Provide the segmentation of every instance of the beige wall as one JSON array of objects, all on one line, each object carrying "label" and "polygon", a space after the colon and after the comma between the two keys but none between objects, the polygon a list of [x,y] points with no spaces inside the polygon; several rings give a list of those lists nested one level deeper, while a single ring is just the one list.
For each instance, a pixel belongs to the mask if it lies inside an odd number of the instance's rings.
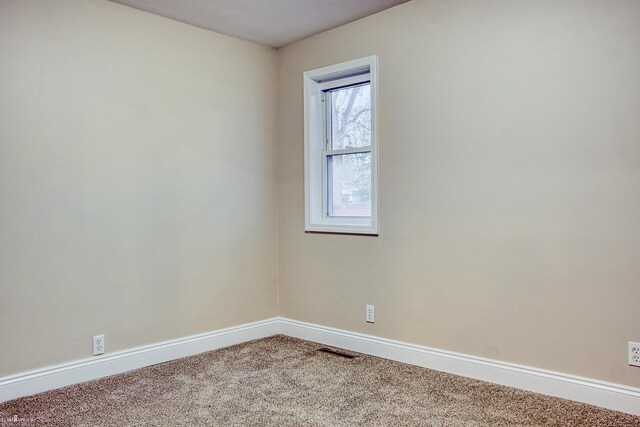
[{"label": "beige wall", "polygon": [[276,56],[273,50],[100,0],[0,0],[0,375],[91,356],[91,335],[105,333],[108,352],[262,319],[277,315],[275,210]]},{"label": "beige wall", "polygon": [[[640,1],[414,1],[283,48],[278,52],[278,212],[280,311],[286,317],[464,353],[585,376],[640,387],[640,369],[627,366],[626,341],[640,341],[640,24]],[[379,200],[380,237],[304,234],[303,195],[303,113],[302,72],[310,69],[374,54],[379,55]],[[364,322],[364,304],[376,305],[376,324]]]},{"label": "beige wall", "polygon": [[[0,0],[0,376],[89,356],[91,335],[105,332],[109,352],[275,316],[282,316],[415,343],[640,387],[640,370],[626,366],[626,341],[640,341],[640,262],[640,25],[640,1],[414,1],[278,50],[276,86],[276,54],[269,49],[100,0]],[[372,54],[379,54],[380,120],[380,237],[303,234],[302,71]],[[364,304],[376,304],[376,325],[364,323]],[[276,237],[276,124],[278,232]]]}]

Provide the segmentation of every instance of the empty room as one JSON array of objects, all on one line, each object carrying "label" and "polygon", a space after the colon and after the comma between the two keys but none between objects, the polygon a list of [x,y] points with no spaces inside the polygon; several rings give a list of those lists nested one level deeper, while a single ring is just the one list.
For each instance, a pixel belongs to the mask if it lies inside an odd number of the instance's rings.
[{"label": "empty room", "polygon": [[640,0],[0,0],[0,426],[640,426]]}]

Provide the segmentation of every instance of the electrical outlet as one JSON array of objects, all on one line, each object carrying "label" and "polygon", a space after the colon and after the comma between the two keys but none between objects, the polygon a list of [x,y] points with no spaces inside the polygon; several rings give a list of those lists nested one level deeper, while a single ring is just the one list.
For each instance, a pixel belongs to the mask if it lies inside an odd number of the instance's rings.
[{"label": "electrical outlet", "polygon": [[629,342],[628,345],[628,351],[629,365],[634,366],[640,367],[640,343],[633,342]]},{"label": "electrical outlet", "polygon": [[375,307],[372,305],[366,305],[366,317],[365,315],[366,322],[371,323],[375,323]]},{"label": "electrical outlet", "polygon": [[105,340],[104,335],[96,335],[98,336],[93,336],[93,355],[100,355],[105,353]]}]

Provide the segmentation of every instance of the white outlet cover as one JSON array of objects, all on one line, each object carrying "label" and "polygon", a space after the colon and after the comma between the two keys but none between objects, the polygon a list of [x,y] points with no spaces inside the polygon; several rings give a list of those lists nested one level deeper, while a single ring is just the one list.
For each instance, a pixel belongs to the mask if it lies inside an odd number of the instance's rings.
[{"label": "white outlet cover", "polygon": [[640,367],[640,343],[633,342],[629,342],[628,345],[628,358],[629,358],[628,362],[630,366],[635,366]]},{"label": "white outlet cover", "polygon": [[371,323],[375,323],[375,306],[371,305],[366,305],[366,309],[365,318],[366,322]]},{"label": "white outlet cover", "polygon": [[98,336],[93,336],[93,355],[100,355],[105,353],[105,342],[104,335],[96,335]]}]

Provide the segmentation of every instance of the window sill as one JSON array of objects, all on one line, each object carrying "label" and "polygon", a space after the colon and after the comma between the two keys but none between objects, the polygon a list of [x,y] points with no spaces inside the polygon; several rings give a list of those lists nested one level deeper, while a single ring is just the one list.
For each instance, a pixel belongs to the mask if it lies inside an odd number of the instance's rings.
[{"label": "window sill", "polygon": [[306,229],[305,234],[316,234],[337,235],[358,236],[373,237],[377,237],[380,235],[376,233],[372,233],[358,232],[359,233],[351,232],[343,232],[321,231],[311,231],[307,230]]},{"label": "window sill", "polygon": [[377,227],[371,224],[370,220],[364,221],[341,222],[334,220],[330,222],[308,223],[305,227],[305,232],[318,233],[343,234],[368,235],[378,236]]}]

